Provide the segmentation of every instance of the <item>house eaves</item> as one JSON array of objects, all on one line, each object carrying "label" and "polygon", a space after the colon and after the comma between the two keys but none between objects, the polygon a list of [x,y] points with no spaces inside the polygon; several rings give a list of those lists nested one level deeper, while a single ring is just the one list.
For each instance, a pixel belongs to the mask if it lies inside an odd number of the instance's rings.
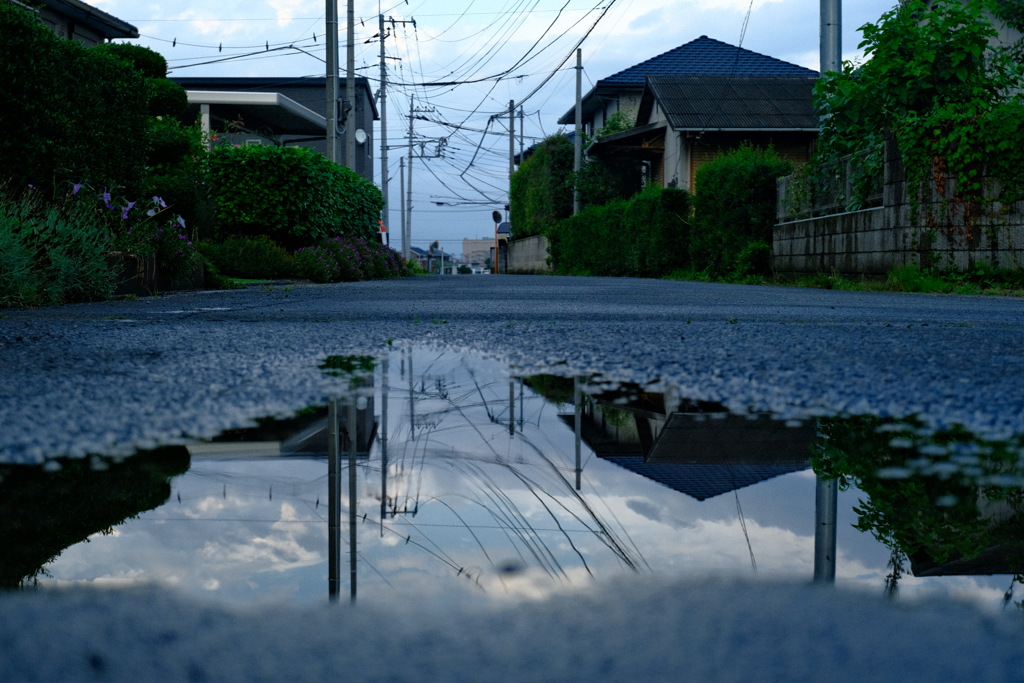
[{"label": "house eaves", "polygon": [[266,129],[277,135],[325,135],[327,125],[325,117],[278,93],[256,92],[201,91],[188,90],[187,95],[190,109],[198,110],[201,105],[209,105],[212,117],[229,121],[240,119],[245,122],[245,127],[251,130]]},{"label": "house eaves", "polygon": [[38,0],[38,3],[18,3],[30,6],[36,4],[44,6],[58,14],[64,16],[101,35],[106,39],[121,38],[135,39],[140,37],[138,29],[134,26],[80,0]]}]

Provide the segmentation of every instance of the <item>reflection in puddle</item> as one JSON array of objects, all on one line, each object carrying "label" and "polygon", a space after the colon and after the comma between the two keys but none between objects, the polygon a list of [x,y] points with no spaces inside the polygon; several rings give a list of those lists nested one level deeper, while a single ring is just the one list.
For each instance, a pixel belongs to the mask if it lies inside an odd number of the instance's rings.
[{"label": "reflection in puddle", "polygon": [[[351,375],[349,394],[286,421],[270,421],[253,430],[235,430],[170,457],[164,453],[99,464],[107,470],[90,469],[85,461],[64,461],[59,473],[11,466],[2,472],[5,547],[34,546],[22,559],[1,559],[5,586],[159,582],[182,590],[233,601],[321,602],[325,595],[449,604],[464,601],[537,599],[626,573],[697,577],[728,575],[829,580],[881,590],[885,584],[909,598],[938,593],[968,595],[995,606],[1022,566],[1020,442],[985,444],[956,431],[925,435],[918,425],[867,418],[822,418],[812,423],[783,422],[764,415],[733,415],[718,404],[688,401],[671,387],[607,385],[598,378],[510,377],[498,364],[466,354],[395,348],[383,359],[329,357],[323,371]],[[85,499],[104,512],[90,517],[71,504]],[[125,494],[124,481],[152,481]],[[75,487],[66,487],[64,477],[82,469]],[[16,500],[7,491],[27,491]]]}]

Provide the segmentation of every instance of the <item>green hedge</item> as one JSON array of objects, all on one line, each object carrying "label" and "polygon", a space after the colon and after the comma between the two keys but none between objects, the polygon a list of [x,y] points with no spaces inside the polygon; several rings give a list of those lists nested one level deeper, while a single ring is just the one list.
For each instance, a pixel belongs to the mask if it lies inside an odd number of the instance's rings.
[{"label": "green hedge", "polygon": [[714,277],[733,275],[768,275],[765,247],[771,244],[776,215],[776,178],[792,173],[793,163],[780,158],[774,150],[744,145],[738,149],[721,155],[703,165],[696,172],[694,205],[694,225],[690,242],[691,268],[704,271]]},{"label": "green hedge", "polygon": [[677,269],[686,268],[690,230],[689,224],[690,196],[685,190],[652,188],[628,200],[621,200],[585,209],[576,215],[555,224],[548,232],[550,251],[554,269],[556,273],[619,276],[659,277]]},{"label": "green hedge", "polygon": [[224,145],[216,148],[210,156],[210,181],[216,221],[220,235],[252,236],[266,234],[283,246],[294,248],[315,244],[322,239],[338,235],[371,238],[378,234],[383,199],[379,188],[349,169],[332,162],[310,148],[265,146],[237,147]]},{"label": "green hedge", "polygon": [[4,106],[0,108],[0,125],[5,133],[0,139],[0,183],[8,183],[13,190],[32,184],[50,196],[64,193],[69,183],[86,180],[96,187],[108,186],[133,197],[141,189],[145,163],[147,96],[142,75],[112,54],[58,38],[31,13],[8,2],[0,3],[0,81],[3,85]]},{"label": "green hedge", "polygon": [[559,134],[547,138],[537,146],[532,154],[524,159],[511,178],[510,201],[510,219],[514,238],[518,239],[542,234],[557,221],[571,216],[573,208],[573,193],[571,178],[574,162],[574,146],[567,136]]}]

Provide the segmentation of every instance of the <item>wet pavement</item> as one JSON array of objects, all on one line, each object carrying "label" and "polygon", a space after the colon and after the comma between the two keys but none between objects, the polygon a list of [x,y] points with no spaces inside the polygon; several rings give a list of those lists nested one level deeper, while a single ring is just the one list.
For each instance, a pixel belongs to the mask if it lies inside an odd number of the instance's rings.
[{"label": "wet pavement", "polygon": [[784,419],[824,415],[916,416],[932,428],[960,424],[977,434],[997,437],[1024,432],[1024,355],[1024,300],[1007,298],[882,294],[625,279],[528,276],[455,276],[331,285],[275,285],[224,292],[200,292],[27,311],[7,310],[0,321],[0,354],[5,380],[0,389],[5,428],[0,434],[0,462],[38,462],[61,455],[122,453],[188,438],[206,438],[264,417],[288,416],[335,393],[345,380],[325,374],[318,368],[329,355],[375,355],[405,345],[474,351],[499,360],[520,374],[551,372],[567,376],[597,372],[616,380],[646,382],[654,378],[671,382],[690,400],[718,401],[735,412],[770,412]]}]

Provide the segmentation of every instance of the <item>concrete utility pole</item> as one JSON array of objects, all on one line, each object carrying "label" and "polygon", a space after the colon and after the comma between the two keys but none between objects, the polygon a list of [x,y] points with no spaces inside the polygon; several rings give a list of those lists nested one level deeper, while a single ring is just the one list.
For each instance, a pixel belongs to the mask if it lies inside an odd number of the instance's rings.
[{"label": "concrete utility pole", "polygon": [[[836,570],[837,516],[838,483],[836,479],[823,479],[819,474],[816,479],[814,581],[821,583],[834,583]],[[838,72],[842,70],[841,50],[841,0],[821,0],[820,21],[820,72],[834,71]]]},{"label": "concrete utility pole", "polygon": [[347,69],[345,106],[346,112],[346,124],[344,128],[345,142],[345,165],[354,171],[356,158],[355,151],[356,143],[355,139],[356,123],[355,71],[354,62],[354,0],[347,0]]},{"label": "concrete utility pole", "polygon": [[400,202],[401,228],[401,234],[402,254],[404,259],[408,261],[411,255],[409,240],[409,233],[407,227],[407,216],[405,204],[405,157],[400,157],[400,190],[399,194]]},{"label": "concrete utility pole", "polygon": [[510,100],[509,107],[509,176],[511,182],[511,177],[514,173],[515,169],[515,111],[514,100]]},{"label": "concrete utility pole", "polygon": [[842,68],[841,47],[841,0],[821,0],[820,19],[820,72],[830,71],[840,72]]},{"label": "concrete utility pole", "polygon": [[379,14],[380,51],[380,113],[381,121],[380,128],[381,150],[381,164],[380,185],[382,193],[382,219],[387,231],[387,243],[390,247],[389,209],[388,200],[388,167],[386,89],[385,27],[383,14]]},{"label": "concrete utility pole", "polygon": [[338,163],[338,145],[337,141],[338,119],[338,29],[337,0],[326,0],[326,119],[327,129],[326,133],[327,159]]},{"label": "concrete utility pole", "polygon": [[406,200],[405,209],[407,213],[405,222],[407,234],[406,244],[411,244],[411,222],[412,200],[412,178],[414,147],[414,131],[413,127],[415,111],[414,98],[410,96],[409,129],[408,172],[408,181],[406,187]]},{"label": "concrete utility pole", "polygon": [[[576,97],[574,131],[574,173],[579,173],[582,163],[582,52],[579,47],[576,52],[577,61],[576,70]],[[578,190],[574,182],[573,207],[573,215],[579,212],[580,206]]]}]

